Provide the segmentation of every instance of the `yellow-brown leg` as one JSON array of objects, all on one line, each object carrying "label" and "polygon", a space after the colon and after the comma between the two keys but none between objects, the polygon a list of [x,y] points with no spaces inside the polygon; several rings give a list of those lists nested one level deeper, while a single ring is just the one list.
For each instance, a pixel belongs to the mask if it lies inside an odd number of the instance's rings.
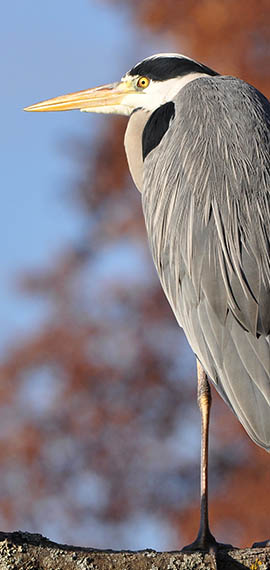
[{"label": "yellow-brown leg", "polygon": [[201,487],[200,510],[200,526],[197,538],[193,543],[183,548],[183,550],[209,550],[218,546],[216,541],[209,528],[208,513],[208,444],[209,426],[211,402],[211,391],[207,376],[198,360],[197,362],[197,377],[198,381],[197,396],[198,404],[201,414]]}]

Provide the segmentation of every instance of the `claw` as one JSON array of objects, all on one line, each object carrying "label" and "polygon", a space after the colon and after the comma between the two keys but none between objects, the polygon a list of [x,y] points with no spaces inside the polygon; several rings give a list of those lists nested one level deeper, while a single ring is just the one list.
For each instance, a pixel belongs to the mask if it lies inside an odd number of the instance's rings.
[{"label": "claw", "polygon": [[198,536],[194,542],[182,548],[182,552],[199,551],[209,552],[211,554],[215,554],[219,550],[231,550],[235,548],[230,544],[218,543],[209,530],[204,536],[199,532]]}]

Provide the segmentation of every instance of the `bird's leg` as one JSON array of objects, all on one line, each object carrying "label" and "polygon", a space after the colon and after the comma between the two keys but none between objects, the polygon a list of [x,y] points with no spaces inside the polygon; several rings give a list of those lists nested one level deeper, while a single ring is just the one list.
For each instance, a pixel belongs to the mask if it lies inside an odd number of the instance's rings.
[{"label": "bird's leg", "polygon": [[208,441],[211,399],[211,391],[207,376],[198,360],[197,362],[197,376],[198,382],[197,395],[197,399],[201,414],[201,482],[200,515],[200,525],[198,535],[195,541],[191,544],[183,548],[183,550],[209,550],[216,547],[217,543],[210,531],[208,519]]}]

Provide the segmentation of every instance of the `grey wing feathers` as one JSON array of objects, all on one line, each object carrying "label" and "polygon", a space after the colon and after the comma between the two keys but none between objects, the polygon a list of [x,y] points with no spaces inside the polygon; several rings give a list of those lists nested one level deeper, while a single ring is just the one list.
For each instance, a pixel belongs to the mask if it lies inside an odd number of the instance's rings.
[{"label": "grey wing feathers", "polygon": [[144,212],[152,254],[164,289],[176,316],[184,330],[192,348],[220,393],[234,411],[253,440],[263,447],[270,449],[270,200],[270,103],[255,88],[237,79],[224,77],[198,79],[185,86],[175,98],[175,117],[157,148],[150,152],[144,163],[144,188],[142,196]]}]

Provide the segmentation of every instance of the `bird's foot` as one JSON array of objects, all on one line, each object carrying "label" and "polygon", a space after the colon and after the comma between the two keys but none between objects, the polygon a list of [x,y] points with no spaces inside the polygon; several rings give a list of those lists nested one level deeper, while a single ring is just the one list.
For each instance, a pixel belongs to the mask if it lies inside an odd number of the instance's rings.
[{"label": "bird's foot", "polygon": [[218,543],[215,538],[209,530],[205,533],[199,532],[198,536],[194,542],[182,548],[182,552],[201,551],[208,552],[214,554],[219,550],[223,550],[225,549],[230,550],[235,548],[229,544]]},{"label": "bird's foot", "polygon": [[259,548],[270,547],[270,541],[269,539],[261,542],[254,542],[252,546],[252,548]]}]

